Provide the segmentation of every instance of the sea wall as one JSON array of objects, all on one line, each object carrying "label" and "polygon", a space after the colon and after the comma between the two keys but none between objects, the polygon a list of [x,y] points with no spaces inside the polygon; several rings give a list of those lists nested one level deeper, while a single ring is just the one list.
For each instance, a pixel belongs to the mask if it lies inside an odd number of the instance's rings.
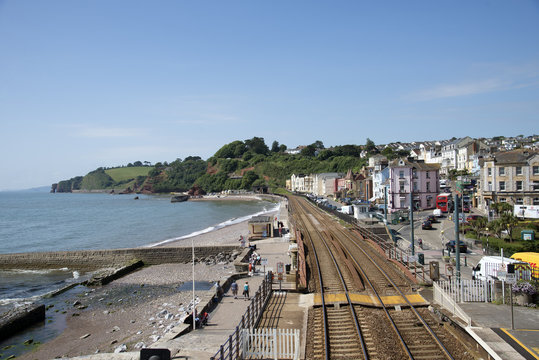
[{"label": "sea wall", "polygon": [[[110,267],[117,267],[140,260],[146,265],[154,265],[168,263],[187,263],[192,261],[192,247],[156,247],[154,248],[112,249],[108,250],[91,250],[48,252],[37,252],[6,254],[0,254],[0,269],[55,269],[67,267],[71,269],[90,271]],[[195,247],[195,258],[202,259],[220,254],[230,254],[234,252],[241,252],[242,248],[232,245],[223,245],[221,246],[203,246]]]}]

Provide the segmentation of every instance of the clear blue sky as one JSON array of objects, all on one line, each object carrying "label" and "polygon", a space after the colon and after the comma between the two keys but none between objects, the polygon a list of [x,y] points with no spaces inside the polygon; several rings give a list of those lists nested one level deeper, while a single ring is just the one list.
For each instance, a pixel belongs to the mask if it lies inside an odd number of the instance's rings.
[{"label": "clear blue sky", "polygon": [[85,174],[98,167],[122,165],[136,161],[171,161],[194,154],[206,159],[227,142],[261,136],[270,147],[274,139],[290,148],[320,140],[326,145],[365,144],[367,137],[379,144],[395,141],[431,140],[465,136],[479,137],[529,135],[539,132],[539,1],[323,1],[221,1],[82,1],[0,0],[0,190],[34,187]]}]

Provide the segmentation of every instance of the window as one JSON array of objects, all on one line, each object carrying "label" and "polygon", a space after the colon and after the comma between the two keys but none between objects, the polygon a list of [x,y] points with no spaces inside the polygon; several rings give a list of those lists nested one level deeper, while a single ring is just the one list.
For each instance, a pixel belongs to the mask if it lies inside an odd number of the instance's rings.
[{"label": "window", "polygon": [[532,167],[533,171],[533,175],[539,175],[539,166],[534,166]]},{"label": "window", "polygon": [[499,174],[500,176],[504,176],[505,174],[505,169],[504,167],[500,167],[499,170]]},{"label": "window", "polygon": [[505,198],[499,198],[499,202],[505,202],[508,200]]},{"label": "window", "polygon": [[523,185],[522,183],[524,182],[520,181],[516,181],[516,190],[518,191],[522,191],[523,189]]},{"label": "window", "polygon": [[505,181],[500,181],[499,184],[499,189],[500,191],[504,191],[506,190],[505,185]]},{"label": "window", "polygon": [[426,191],[429,192],[430,190],[430,182],[427,182],[426,185]]},{"label": "window", "polygon": [[414,192],[417,192],[418,190],[418,186],[417,182],[413,182],[413,188]]},{"label": "window", "polygon": [[537,198],[533,198],[533,205],[539,205],[539,197],[535,197]]},{"label": "window", "polygon": [[516,169],[516,175],[522,175],[522,168],[521,166],[517,166]]},{"label": "window", "polygon": [[488,182],[487,191],[492,191],[492,182],[490,181]]},{"label": "window", "polygon": [[488,168],[488,176],[492,176],[492,168]]},{"label": "window", "polygon": [[522,205],[524,204],[523,199],[524,198],[516,198],[516,204],[518,205]]},{"label": "window", "polygon": [[430,179],[430,174],[427,170],[426,174],[426,178],[429,179]]},{"label": "window", "polygon": [[413,171],[413,178],[417,179],[418,175],[417,177],[417,172],[414,168]]},{"label": "window", "polygon": [[403,179],[404,177],[404,172],[405,171],[401,170],[399,172],[399,178]]},{"label": "window", "polygon": [[400,185],[399,192],[402,193],[405,191],[404,186],[404,185],[402,182]]}]

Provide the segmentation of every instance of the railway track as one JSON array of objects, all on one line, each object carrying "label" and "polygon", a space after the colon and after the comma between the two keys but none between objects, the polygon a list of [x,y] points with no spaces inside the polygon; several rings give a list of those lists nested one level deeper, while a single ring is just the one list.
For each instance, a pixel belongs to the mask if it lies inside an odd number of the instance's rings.
[{"label": "railway track", "polygon": [[[474,359],[470,356],[461,356],[467,352],[430,314],[428,310],[416,309],[406,296],[412,295],[412,283],[396,269],[389,264],[380,254],[362,239],[365,235],[365,231],[361,231],[362,235],[344,228],[305,200],[291,197],[289,203],[297,225],[304,236],[310,259],[311,278],[316,285],[312,287],[320,299],[320,305],[316,306],[309,318],[310,324],[308,337],[311,341],[306,352],[308,359],[455,359]],[[354,303],[350,298],[365,293],[372,302],[371,306]],[[389,297],[400,300],[400,306],[390,305]],[[444,345],[450,342],[450,350]]]}]

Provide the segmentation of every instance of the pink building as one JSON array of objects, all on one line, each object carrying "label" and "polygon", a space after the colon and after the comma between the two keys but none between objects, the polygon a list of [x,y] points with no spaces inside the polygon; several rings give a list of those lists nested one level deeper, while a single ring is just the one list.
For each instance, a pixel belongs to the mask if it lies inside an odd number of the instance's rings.
[{"label": "pink building", "polygon": [[435,208],[435,202],[436,196],[439,192],[439,164],[427,164],[421,161],[411,161],[404,159],[398,159],[389,163],[389,181],[390,185],[388,193],[388,208],[391,213],[400,210],[408,210],[410,206],[410,194],[413,190],[413,199],[414,209],[418,210]]}]

